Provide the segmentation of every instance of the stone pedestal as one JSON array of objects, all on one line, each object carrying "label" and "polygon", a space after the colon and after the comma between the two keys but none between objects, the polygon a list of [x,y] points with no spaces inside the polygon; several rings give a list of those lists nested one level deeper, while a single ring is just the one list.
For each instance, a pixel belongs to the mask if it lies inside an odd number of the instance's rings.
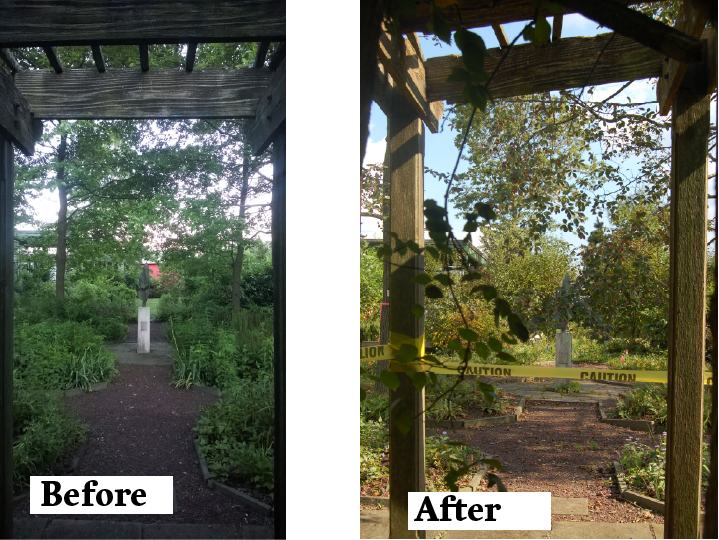
[{"label": "stone pedestal", "polygon": [[150,307],[138,307],[138,332],[137,353],[150,353]]},{"label": "stone pedestal", "polygon": [[[560,368],[571,368],[572,350],[572,337],[570,332],[557,332],[556,336],[555,353],[555,367]],[[569,385],[573,379],[561,378],[555,378],[555,384],[558,385],[566,384]]]}]

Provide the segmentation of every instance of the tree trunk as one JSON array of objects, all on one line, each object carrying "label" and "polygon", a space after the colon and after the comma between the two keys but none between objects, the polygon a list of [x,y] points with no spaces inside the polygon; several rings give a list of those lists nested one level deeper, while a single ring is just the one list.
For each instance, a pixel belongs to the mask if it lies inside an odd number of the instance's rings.
[{"label": "tree trunk", "polygon": [[[379,344],[384,345],[389,344],[389,281],[391,269],[389,259],[383,259],[382,299]],[[384,244],[391,244],[391,230],[389,221],[386,217],[390,215],[390,202],[388,198],[390,194],[390,160],[389,143],[387,146],[383,167],[383,187],[382,191],[383,195],[382,214],[385,218],[382,223]],[[379,381],[375,381],[374,391],[380,394],[388,396],[388,388]],[[376,376],[379,376],[382,371],[389,368],[389,360],[381,360],[377,362]],[[389,132],[389,122],[388,124],[388,134]]]},{"label": "tree trunk", "polygon": [[58,188],[60,205],[58,215],[57,232],[58,236],[56,256],[56,299],[60,301],[64,300],[65,292],[65,278],[67,251],[67,186],[64,184],[65,172],[64,162],[66,157],[67,147],[66,135],[63,134],[59,145],[58,158],[59,167],[57,173]]},{"label": "tree trunk", "polygon": [[238,324],[241,311],[241,302],[243,294],[241,283],[241,278],[244,254],[244,234],[246,211],[246,205],[251,167],[251,154],[249,146],[245,144],[243,148],[242,182],[240,196],[239,218],[241,226],[237,248],[237,252],[233,262],[232,293],[232,317],[235,324]]}]

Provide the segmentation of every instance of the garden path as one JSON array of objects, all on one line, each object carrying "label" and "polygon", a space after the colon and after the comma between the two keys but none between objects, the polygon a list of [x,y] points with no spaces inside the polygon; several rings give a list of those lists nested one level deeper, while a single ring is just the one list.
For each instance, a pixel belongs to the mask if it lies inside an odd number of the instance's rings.
[{"label": "garden path", "polygon": [[[64,402],[80,421],[88,425],[86,449],[74,474],[80,476],[100,475],[119,476],[171,475],[174,479],[175,512],[171,515],[77,515],[72,517],[78,520],[180,524],[218,524],[238,526],[271,526],[271,520],[216,491],[210,490],[203,484],[193,442],[193,428],[202,408],[215,402],[218,398],[204,393],[176,388],[172,385],[172,365],[144,365],[126,362],[118,362],[119,373],[105,390],[64,398]],[[135,324],[125,341],[111,344],[109,348],[124,349],[126,359],[132,360],[132,348],[137,335]],[[160,323],[151,323],[151,338],[156,347],[167,349],[168,345]],[[29,501],[15,505],[15,518],[29,518]],[[68,517],[49,515],[44,517],[56,520]]]}]

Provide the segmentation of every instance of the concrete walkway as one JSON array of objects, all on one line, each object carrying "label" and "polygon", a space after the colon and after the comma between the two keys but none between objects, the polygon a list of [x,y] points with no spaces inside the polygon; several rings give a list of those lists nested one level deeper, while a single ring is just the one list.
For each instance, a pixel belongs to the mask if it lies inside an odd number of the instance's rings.
[{"label": "concrete walkway", "polygon": [[165,365],[173,366],[173,361],[172,357],[173,351],[172,345],[168,342],[164,341],[151,342],[150,353],[137,354],[137,342],[131,342],[119,341],[106,344],[106,348],[117,355],[117,364],[150,365],[156,366]]},{"label": "concrete walkway", "polygon": [[[433,539],[438,538],[445,539],[629,539],[633,538],[642,539],[664,538],[663,533],[663,525],[646,523],[619,523],[564,521],[552,521],[552,530],[525,530],[491,531],[474,530],[462,531],[426,531],[426,539]],[[360,511],[360,539],[375,539],[388,538],[389,530],[389,509],[364,509]],[[560,498],[552,498],[552,514],[566,513],[555,511],[555,500]],[[587,499],[577,499],[573,501],[583,501],[585,507]],[[568,515],[577,515],[579,512],[572,512]],[[575,503],[569,506],[583,506]]]},{"label": "concrete walkway", "polygon": [[585,401],[589,402],[602,400],[611,398],[616,399],[619,394],[626,393],[632,389],[627,386],[622,386],[590,381],[575,381],[581,384],[582,390],[580,393],[562,393],[546,391],[545,388],[553,384],[553,382],[531,382],[527,381],[511,382],[505,382],[501,381],[494,381],[493,384],[508,393],[513,393],[531,399],[541,399],[563,401]]},{"label": "concrete walkway", "polygon": [[250,526],[189,524],[143,524],[135,522],[102,521],[88,520],[32,518],[15,518],[13,522],[13,538],[20,539],[183,539],[269,539],[274,538],[272,527],[263,526]]}]

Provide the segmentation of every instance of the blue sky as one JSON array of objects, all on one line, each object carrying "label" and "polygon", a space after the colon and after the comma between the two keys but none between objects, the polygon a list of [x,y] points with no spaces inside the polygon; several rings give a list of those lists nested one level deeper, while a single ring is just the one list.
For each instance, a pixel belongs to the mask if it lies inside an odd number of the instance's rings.
[{"label": "blue sky", "polygon": [[[458,150],[454,143],[457,132],[450,130],[447,123],[443,132],[436,134],[426,131],[425,144],[425,167],[450,175],[457,158]],[[386,117],[377,105],[373,103],[370,121],[370,137],[367,148],[366,164],[382,162],[384,157],[386,129]],[[563,24],[562,37],[591,36],[607,32],[607,28],[599,28],[597,24],[577,14],[565,16]],[[642,80],[634,83],[618,96],[617,100],[626,101],[626,95],[634,102],[652,101],[657,98],[653,80]],[[429,37],[420,36],[421,45],[426,58],[461,53],[454,45],[438,44]],[[446,186],[429,175],[425,175],[425,198],[432,198],[439,201],[443,199]],[[592,101],[599,101],[610,95],[621,87],[623,83],[599,86],[592,97]],[[491,27],[473,30],[484,39],[487,48],[492,48],[500,46]],[[362,218],[361,233],[370,236],[378,234],[377,220]],[[510,41],[521,32],[525,23],[504,24],[505,33]],[[583,243],[574,233],[563,233],[559,230],[559,235],[574,247]],[[463,225],[460,219],[454,217],[456,213],[450,210],[452,227],[460,232]],[[590,216],[584,227],[590,231],[596,218]],[[458,172],[467,171],[467,162],[462,160]],[[632,170],[632,161],[625,163],[628,172]],[[713,182],[710,182],[710,192],[713,192]],[[517,43],[523,43],[524,39],[520,37]]]}]

